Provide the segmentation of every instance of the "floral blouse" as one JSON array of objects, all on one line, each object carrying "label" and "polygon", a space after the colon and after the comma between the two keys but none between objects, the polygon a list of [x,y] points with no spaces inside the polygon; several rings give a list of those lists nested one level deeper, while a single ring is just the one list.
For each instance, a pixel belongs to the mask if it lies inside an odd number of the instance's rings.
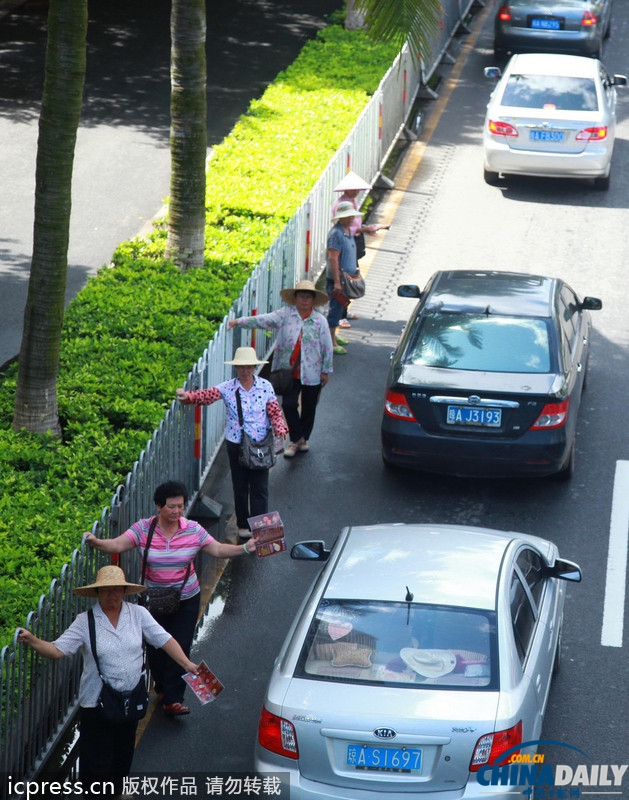
[{"label": "floral blouse", "polygon": [[252,388],[248,391],[244,389],[237,378],[229,380],[211,388],[187,392],[185,402],[200,405],[209,405],[222,399],[226,407],[226,439],[234,443],[241,443],[242,433],[238,418],[238,410],[235,391],[240,390],[244,429],[251,438],[259,442],[267,435],[270,424],[276,437],[288,435],[288,428],[271,383],[256,375]]},{"label": "floral blouse", "polygon": [[295,306],[285,306],[275,311],[257,316],[243,317],[236,320],[239,326],[245,328],[278,329],[278,336],[273,355],[272,370],[291,368],[290,359],[301,332],[300,357],[300,380],[303,385],[317,385],[321,383],[321,374],[333,372],[333,360],[332,341],[327,319],[316,309],[303,321]]}]

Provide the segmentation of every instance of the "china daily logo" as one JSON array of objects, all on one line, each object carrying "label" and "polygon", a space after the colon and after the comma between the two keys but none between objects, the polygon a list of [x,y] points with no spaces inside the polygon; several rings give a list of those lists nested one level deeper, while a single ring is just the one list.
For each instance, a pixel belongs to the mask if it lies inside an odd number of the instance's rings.
[{"label": "china daily logo", "polygon": [[[629,765],[592,764],[588,755],[577,748],[562,742],[547,740],[537,740],[523,743],[507,751],[500,758],[500,765],[488,765],[477,770],[477,781],[480,786],[499,786],[524,787],[522,794],[530,800],[571,800],[587,794],[601,796],[606,795],[623,796],[622,782]],[[524,749],[532,747],[537,748],[543,745],[563,747],[574,751],[584,756],[588,763],[572,766],[547,763],[543,753],[521,753]]]}]

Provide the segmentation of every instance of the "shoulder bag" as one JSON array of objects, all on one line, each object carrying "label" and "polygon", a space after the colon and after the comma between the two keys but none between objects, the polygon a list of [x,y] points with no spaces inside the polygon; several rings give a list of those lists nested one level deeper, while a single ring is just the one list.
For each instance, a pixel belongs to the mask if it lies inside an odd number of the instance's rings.
[{"label": "shoulder bag", "polygon": [[102,682],[102,689],[98,701],[98,706],[101,710],[104,717],[111,722],[132,722],[142,719],[146,714],[149,700],[146,685],[145,664],[143,664],[142,673],[139,681],[135,688],[129,691],[118,691],[109,684],[101,673],[96,647],[95,621],[92,608],[88,612],[88,623],[91,649],[98,672]]},{"label": "shoulder bag", "polygon": [[351,300],[360,298],[365,295],[366,289],[364,278],[363,278],[358,271],[355,275],[350,275],[339,268],[342,293]]},{"label": "shoulder bag", "polygon": [[285,368],[271,371],[269,380],[272,385],[276,395],[286,395],[292,388],[294,380],[293,375],[293,368]]},{"label": "shoulder bag", "polygon": [[[178,610],[181,596],[181,592],[190,574],[191,565],[189,562],[181,587],[171,586],[147,587],[146,591],[138,596],[138,603],[148,609],[153,616],[165,616],[172,615]],[[141,583],[144,583],[148,554],[150,545],[157,522],[157,515],[152,519],[148,534],[146,546],[144,551],[141,576]]]},{"label": "shoulder bag", "polygon": [[238,411],[238,418],[241,429],[242,437],[240,445],[239,462],[244,468],[252,470],[262,470],[269,469],[274,465],[276,460],[273,430],[271,428],[261,442],[256,442],[245,432],[240,393],[239,388],[236,392],[236,399]]}]

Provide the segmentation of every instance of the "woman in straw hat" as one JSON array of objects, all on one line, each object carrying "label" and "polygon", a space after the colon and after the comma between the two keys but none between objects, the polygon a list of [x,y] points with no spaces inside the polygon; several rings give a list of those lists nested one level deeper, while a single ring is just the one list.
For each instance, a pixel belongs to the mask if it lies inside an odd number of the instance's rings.
[{"label": "woman in straw hat", "polygon": [[[111,555],[121,554],[137,547],[142,557],[148,548],[144,578],[148,587],[171,587],[180,590],[180,601],[176,610],[169,614],[152,613],[160,625],[175,638],[186,655],[190,654],[200,610],[200,585],[194,566],[194,560],[200,549],[214,557],[223,559],[237,557],[256,550],[254,542],[242,546],[217,541],[197,522],[183,517],[189,496],[186,486],[178,481],[167,481],[156,486],[153,498],[157,511],[155,516],[138,520],[120,535],[109,539],[100,539],[90,533],[85,533],[85,544]],[[183,703],[187,684],[181,678],[184,670],[161,649],[148,645],[148,660],[155,689],[165,714],[172,717],[190,714],[190,708]]]},{"label": "woman in straw hat", "polygon": [[292,370],[293,382],[283,395],[282,406],[289,429],[290,441],[284,451],[285,458],[293,458],[298,453],[306,453],[309,449],[309,440],[314,424],[317,405],[321,389],[327,384],[333,361],[331,333],[325,317],[316,308],[327,304],[328,298],[325,293],[317,290],[315,284],[308,280],[302,280],[292,288],[283,289],[279,294],[287,305],[267,314],[246,317],[230,320],[229,329],[238,326],[245,328],[277,329],[278,335],[273,355],[272,370]]},{"label": "woman in straw hat", "polygon": [[240,395],[244,430],[256,442],[262,441],[271,427],[276,437],[284,437],[289,431],[271,383],[256,374],[256,367],[267,362],[259,360],[253,347],[238,347],[233,359],[224,363],[235,366],[237,377],[221,383],[214,387],[195,391],[177,390],[176,395],[183,404],[209,405],[220,400],[226,405],[226,431],[225,435],[231,473],[237,525],[241,539],[252,537],[247,518],[268,513],[268,469],[251,470],[242,466],[239,461],[239,454],[242,431],[239,421],[237,396]]},{"label": "woman in straw hat", "polygon": [[[117,796],[122,794],[123,780],[129,774],[134,750],[137,721],[111,722],[104,717],[98,704],[102,683],[91,649],[87,611],[79,614],[71,625],[53,642],[42,640],[26,629],[20,629],[17,639],[45,658],[58,659],[81,651],[83,658],[83,669],[79,688],[80,722],[79,751],[79,776],[86,796],[91,796],[89,790],[92,783],[94,794],[105,794],[104,781],[113,781]],[[93,609],[98,658],[101,672],[115,690],[131,691],[139,682],[143,665],[143,644],[145,640],[156,647],[161,648],[187,672],[198,672],[198,666],[187,657],[175,639],[160,626],[145,608],[124,601],[124,597],[144,591],[144,586],[128,582],[122,569],[112,565],[100,568],[95,583],[73,589],[76,595],[97,599]]]}]

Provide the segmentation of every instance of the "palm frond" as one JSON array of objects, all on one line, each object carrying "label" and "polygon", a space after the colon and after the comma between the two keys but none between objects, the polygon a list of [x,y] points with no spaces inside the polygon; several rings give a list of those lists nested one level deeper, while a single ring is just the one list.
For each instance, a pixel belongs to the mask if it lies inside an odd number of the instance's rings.
[{"label": "palm frond", "polygon": [[365,14],[365,22],[369,36],[375,40],[395,43],[401,48],[407,40],[410,50],[417,57],[427,56],[426,48],[429,40],[437,31],[441,14],[441,0],[355,0],[355,7]]}]

